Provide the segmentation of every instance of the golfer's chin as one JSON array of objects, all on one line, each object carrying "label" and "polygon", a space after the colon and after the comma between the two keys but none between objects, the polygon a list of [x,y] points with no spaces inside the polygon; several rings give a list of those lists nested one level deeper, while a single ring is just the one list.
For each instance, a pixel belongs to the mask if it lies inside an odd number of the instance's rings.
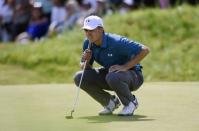
[{"label": "golfer's chin", "polygon": [[95,43],[96,41],[97,40],[91,39],[88,38],[88,39],[91,43]]},{"label": "golfer's chin", "polygon": [[98,40],[95,38],[88,38],[89,42],[94,43],[96,44]]}]

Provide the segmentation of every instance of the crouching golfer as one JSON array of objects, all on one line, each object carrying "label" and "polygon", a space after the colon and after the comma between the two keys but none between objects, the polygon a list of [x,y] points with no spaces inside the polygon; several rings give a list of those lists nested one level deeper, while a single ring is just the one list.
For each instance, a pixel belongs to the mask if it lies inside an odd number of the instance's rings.
[{"label": "crouching golfer", "polygon": [[[108,33],[105,33],[103,26],[103,22],[101,18],[97,16],[88,16],[84,21],[83,29],[87,38],[83,43],[83,53],[81,61],[81,67],[83,68],[85,60],[87,63],[85,70],[80,88],[82,89],[103,106],[104,108],[98,115],[105,115],[112,114],[113,111],[120,106],[120,100],[124,107],[117,115],[126,116],[133,115],[134,111],[138,106],[138,102],[135,96],[130,92],[137,90],[141,86],[143,82],[142,67],[139,63],[149,52],[149,48],[143,45],[133,41],[121,36]],[[78,86],[80,81],[81,76],[84,71],[80,71],[75,74],[74,80],[76,85]],[[91,68],[95,60],[102,68],[97,69]],[[118,95],[116,96],[109,94],[106,90],[114,91]],[[87,49],[90,42],[91,44],[90,49]]]}]

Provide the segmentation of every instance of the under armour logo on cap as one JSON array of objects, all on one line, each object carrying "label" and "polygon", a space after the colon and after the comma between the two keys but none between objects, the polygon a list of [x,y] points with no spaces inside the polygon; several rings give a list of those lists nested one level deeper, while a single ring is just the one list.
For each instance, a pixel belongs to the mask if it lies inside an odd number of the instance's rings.
[{"label": "under armour logo on cap", "polygon": [[83,27],[81,28],[89,30],[93,30],[98,27],[103,27],[103,22],[101,18],[97,16],[91,15],[93,16],[87,16],[89,17],[85,18]]}]

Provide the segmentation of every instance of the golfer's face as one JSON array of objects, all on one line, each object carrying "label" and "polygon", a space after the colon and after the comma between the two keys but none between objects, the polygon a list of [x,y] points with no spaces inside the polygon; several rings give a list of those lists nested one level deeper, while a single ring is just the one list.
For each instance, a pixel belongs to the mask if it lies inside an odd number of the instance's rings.
[{"label": "golfer's face", "polygon": [[97,29],[91,30],[84,29],[86,37],[92,42],[95,42],[99,40],[100,38],[100,32],[99,28],[95,28]]}]

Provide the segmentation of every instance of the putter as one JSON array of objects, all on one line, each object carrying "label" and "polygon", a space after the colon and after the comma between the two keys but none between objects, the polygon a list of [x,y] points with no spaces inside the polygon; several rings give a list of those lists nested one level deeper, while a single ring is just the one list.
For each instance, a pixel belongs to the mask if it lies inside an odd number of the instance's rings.
[{"label": "putter", "polygon": [[[65,117],[67,119],[73,119],[73,113],[75,112],[75,108],[76,108],[79,96],[80,88],[84,74],[87,62],[87,60],[83,63],[85,63],[83,69],[82,76],[81,76],[79,84],[77,88],[76,89],[76,95],[74,99],[74,102],[70,115]],[[91,43],[89,40],[88,48],[86,49],[90,49],[91,45]]]}]

